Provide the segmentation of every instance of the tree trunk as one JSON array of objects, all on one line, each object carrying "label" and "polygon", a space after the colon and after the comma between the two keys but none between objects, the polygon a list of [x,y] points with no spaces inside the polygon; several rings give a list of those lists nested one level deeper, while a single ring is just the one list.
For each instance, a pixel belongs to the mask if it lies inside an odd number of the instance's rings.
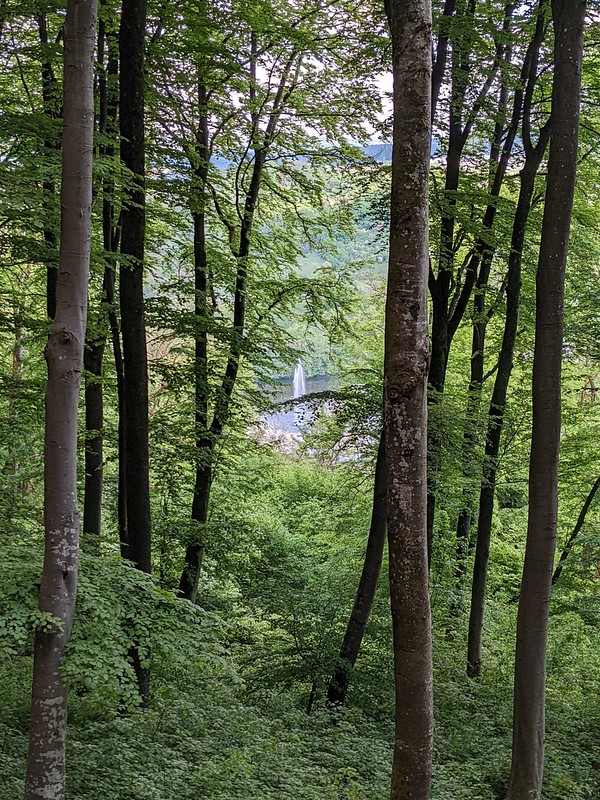
[{"label": "tree trunk", "polygon": [[96,9],[95,0],[68,0],[64,33],[64,118],[62,156],[61,219],[60,258],[55,319],[45,352],[48,368],[46,400],[45,471],[45,554],[40,590],[40,610],[61,622],[36,631],[32,702],[25,800],[63,800],[65,792],[65,747],[68,695],[60,672],[73,621],[77,582],[79,519],[77,504],[77,414],[85,331],[90,250],[94,105],[93,90],[93,63]]},{"label": "tree trunk", "polygon": [[507,393],[512,371],[520,304],[522,253],[535,184],[535,179],[545,153],[550,133],[550,122],[542,126],[536,146],[532,144],[530,126],[531,105],[538,74],[538,56],[545,33],[545,17],[542,10],[547,0],[540,0],[536,28],[525,59],[521,76],[523,87],[523,116],[522,135],[526,161],[521,171],[519,195],[513,221],[507,278],[505,324],[495,381],[489,408],[480,496],[469,622],[467,661],[467,673],[471,678],[480,675],[484,606],[497,470]]},{"label": "tree trunk", "polygon": [[328,686],[327,701],[330,706],[342,706],[345,701],[351,676],[362,642],[374,601],[381,568],[386,532],[386,503],[387,493],[386,484],[385,445],[384,430],[381,431],[375,470],[372,515],[363,568],[358,585],[353,605],[339,654],[339,659]]},{"label": "tree trunk", "polygon": [[[473,321],[469,384],[463,445],[463,476],[466,482],[463,492],[463,506],[459,513],[457,521],[457,553],[455,571],[457,596],[453,606],[453,613],[463,609],[465,583],[470,545],[471,528],[476,487],[475,488],[479,417],[484,376],[484,356],[487,327],[491,314],[486,312],[486,294],[494,252],[494,248],[482,242],[481,268],[477,277],[473,302]],[[494,200],[488,203],[484,219],[484,227],[491,227],[495,218],[497,207],[496,199],[499,195],[512,151],[520,121],[524,93],[520,87],[515,90],[512,113],[509,127],[505,137],[509,96],[508,78],[503,74],[490,153],[490,194]],[[515,3],[507,3],[505,7],[505,19],[503,29],[505,35],[510,32]],[[502,53],[505,63],[510,66],[512,59],[512,46],[507,46]]]},{"label": "tree trunk", "polygon": [[[473,255],[468,259],[462,284],[456,287],[451,298],[451,290],[455,269],[455,207],[460,178],[461,160],[465,145],[471,133],[477,108],[483,103],[502,60],[510,61],[510,50],[503,42],[510,29],[515,3],[507,2],[504,9],[503,35],[496,41],[496,51],[490,73],[468,113],[464,113],[468,78],[474,66],[468,38],[454,42],[452,53],[452,78],[448,149],[445,184],[445,210],[440,227],[440,255],[437,278],[430,270],[429,283],[432,301],[432,321],[428,400],[432,409],[442,399],[451,344],[466,310],[479,270],[485,275],[484,268],[491,263],[491,249],[485,234],[479,237]],[[433,541],[438,473],[441,467],[442,441],[435,421],[429,428],[427,521],[428,557],[430,561]],[[513,115],[506,137],[501,159],[497,162],[501,129],[497,124],[491,150],[490,161],[495,170],[490,191],[492,198],[499,197],[518,126],[518,116]],[[486,233],[493,228],[498,203],[490,201],[485,211],[482,226]],[[465,32],[472,28],[475,3],[463,10]],[[498,117],[503,116],[506,99],[505,92],[500,92]],[[436,78],[435,73],[432,95],[437,99],[440,90],[435,87]],[[480,288],[488,281],[486,276],[480,282]],[[450,8],[446,5],[444,13]]]},{"label": "tree trunk", "polygon": [[100,338],[86,344],[84,355],[85,381],[85,471],[83,524],[84,546],[93,552],[99,552],[101,527],[103,487],[103,406],[102,367],[104,351],[104,339]]},{"label": "tree trunk", "polygon": [[520,177],[520,192],[514,219],[508,268],[505,324],[497,372],[489,408],[482,481],[480,490],[479,507],[469,622],[467,662],[467,672],[470,677],[476,677],[480,674],[481,662],[484,607],[497,470],[508,387],[512,370],[520,303],[522,251],[533,192],[535,178],[546,145],[539,151],[536,165],[527,160]]},{"label": "tree trunk", "polygon": [[[112,258],[105,264],[104,279],[104,291],[116,376],[118,416],[118,468],[117,515],[121,558],[128,558],[129,550],[127,530],[126,473],[126,422],[125,399],[125,379],[120,330],[115,293],[116,260]],[[119,245],[121,219],[115,219],[115,210],[112,198],[114,191],[114,181],[108,178],[104,186],[105,195],[103,201],[103,237],[105,250],[113,254],[117,252]],[[113,46],[113,34],[108,39],[108,58],[104,105],[106,105],[107,135],[118,135],[117,121],[118,101],[118,93],[113,97],[109,91],[109,81],[111,76],[118,77],[118,47]],[[108,144],[106,150],[107,156],[114,156],[114,145]]]},{"label": "tree trunk", "polygon": [[118,478],[117,501],[117,515],[121,558],[127,559],[129,555],[129,549],[127,529],[126,471],[126,424],[125,401],[125,378],[119,324],[116,311],[114,286],[115,280],[115,273],[113,269],[105,272],[106,298],[117,384],[118,420]]},{"label": "tree trunk", "polygon": [[[215,442],[221,437],[229,419],[231,402],[236,383],[244,342],[247,298],[246,283],[252,242],[251,233],[268,151],[275,138],[281,113],[296,85],[296,78],[292,77],[292,69],[299,64],[298,52],[293,50],[284,67],[263,134],[259,134],[258,117],[250,144],[255,152],[249,185],[238,200],[243,209],[237,248],[232,246],[232,253],[237,263],[234,291],[231,337],[228,356],[220,387],[216,393],[212,422],[206,433],[201,432],[207,399],[201,396],[208,388],[206,383],[202,388],[203,378],[206,373],[206,339],[201,336],[196,339],[196,428],[197,464],[193,514],[197,514],[201,525],[206,521],[212,483]],[[186,547],[185,562],[179,586],[180,592],[184,598],[195,601],[204,547],[198,535],[190,541]],[[206,313],[207,269],[199,260],[199,238],[204,236],[204,220],[198,212],[194,220],[195,234],[196,314],[200,321]],[[208,130],[202,127],[208,123],[203,118],[206,114],[206,90],[201,84],[199,88],[200,126],[200,166],[204,160],[208,167],[207,154]],[[251,100],[256,80],[256,58],[250,58]],[[228,221],[224,220],[232,244],[237,238],[236,231]],[[257,47],[256,38],[252,35],[251,46],[254,55]]]},{"label": "tree trunk", "polygon": [[[462,473],[466,483],[462,495],[463,504],[457,519],[456,539],[457,543],[455,568],[456,594],[451,610],[454,615],[463,609],[464,602],[464,587],[469,553],[470,537],[474,495],[473,482],[476,475],[476,469],[479,415],[484,374],[484,351],[487,322],[485,318],[485,292],[490,271],[488,267],[484,283],[474,297],[470,374],[463,440],[463,462]],[[491,252],[488,259],[491,261]]]},{"label": "tree trunk", "polygon": [[[147,573],[151,572],[151,526],[149,484],[148,421],[148,376],[143,287],[145,224],[145,180],[144,77],[146,0],[123,0],[119,41],[120,79],[120,110],[121,158],[124,165],[132,174],[132,185],[125,194],[121,219],[120,306],[123,349],[126,452],[125,489],[127,512],[127,556],[137,568]],[[140,666],[138,654],[134,650],[133,657],[143,704],[147,704],[149,696],[149,670]]]},{"label": "tree trunk", "polygon": [[[48,318],[53,321],[56,311],[57,265],[56,196],[55,184],[53,178],[47,178],[43,183],[43,234],[45,249],[46,275],[46,309]],[[50,50],[46,17],[44,13],[39,12],[36,16],[39,40],[42,47],[43,57],[41,68],[42,88],[42,98],[44,113],[50,120],[57,120],[61,117],[59,92],[55,74],[48,54]],[[44,148],[46,155],[52,157],[58,150],[58,142],[50,135],[44,139]]]},{"label": "tree trunk", "polygon": [[533,424],[529,479],[529,513],[526,548],[517,622],[512,762],[507,800],[531,800],[541,795],[544,757],[546,656],[548,612],[556,536],[558,463],[561,415],[560,394],[563,330],[564,281],[576,172],[585,0],[552,0],[555,37],[552,100],[553,126],[548,165],[545,206],[536,283],[536,329],[533,372]]},{"label": "tree trunk", "polygon": [[[440,224],[440,248],[438,272],[431,288],[432,312],[431,349],[428,380],[429,384],[428,400],[431,405],[436,405],[442,400],[452,335],[450,331],[450,310],[449,306],[451,286],[454,275],[454,249],[455,209],[460,177],[461,156],[469,133],[462,127],[462,114],[469,69],[465,64],[461,44],[454,40],[452,48],[451,67],[451,100],[449,108],[449,133],[444,192],[444,211]],[[436,424],[429,426],[428,457],[427,525],[428,557],[430,562],[433,542],[437,486],[437,478],[441,465],[442,439]],[[473,12],[471,8],[461,10],[465,16],[471,17]],[[432,85],[437,102],[437,95],[433,81]],[[464,20],[469,28],[472,20]]]},{"label": "tree trunk", "polygon": [[[195,153],[197,163],[192,164],[197,185],[193,199],[192,215],[194,228],[195,325],[194,378],[195,404],[195,429],[196,451],[195,480],[191,516],[200,528],[207,523],[213,472],[214,441],[209,432],[208,411],[208,306],[207,298],[208,286],[208,262],[206,248],[205,211],[209,157],[209,136],[207,106],[207,92],[203,80],[198,81],[198,100],[199,120]],[[195,603],[203,553],[202,535],[196,535],[193,541],[188,544],[185,566],[180,579],[179,591],[182,596]]]},{"label": "tree trunk", "polygon": [[386,9],[391,32],[394,87],[394,111],[389,270],[386,310],[384,392],[384,415],[390,590],[393,630],[396,709],[395,716],[395,740],[391,786],[391,800],[427,800],[430,792],[433,727],[432,694],[431,621],[428,588],[427,543],[427,401],[428,343],[427,315],[428,237],[428,190],[430,142],[431,64],[431,8],[428,0],[387,0]]},{"label": "tree trunk", "polygon": [[[84,356],[85,380],[85,413],[86,433],[83,535],[92,550],[99,551],[101,528],[103,492],[103,437],[104,407],[102,371],[106,341],[109,329],[109,315],[112,309],[108,297],[115,267],[114,252],[116,248],[116,235],[114,230],[113,181],[107,177],[103,182],[102,224],[105,267],[100,305],[93,330],[88,326]],[[109,52],[107,68],[104,59],[105,50],[108,46],[105,22],[100,18],[98,35],[99,99],[99,132],[102,137],[108,137],[116,131],[117,98],[109,95],[107,75],[116,75],[117,68],[116,59]],[[113,144],[102,144],[99,149],[100,156],[114,156]]]},{"label": "tree trunk", "polygon": [[125,380],[125,397],[127,452],[126,487],[129,558],[141,571],[150,572],[151,568],[148,435],[148,379],[143,287],[143,271],[145,228],[145,152],[144,129],[144,54],[146,7],[146,0],[124,0],[122,8],[120,39],[120,110],[121,156],[123,164],[133,175],[133,187],[128,191],[121,218],[121,254],[124,260],[120,269],[120,300]]}]

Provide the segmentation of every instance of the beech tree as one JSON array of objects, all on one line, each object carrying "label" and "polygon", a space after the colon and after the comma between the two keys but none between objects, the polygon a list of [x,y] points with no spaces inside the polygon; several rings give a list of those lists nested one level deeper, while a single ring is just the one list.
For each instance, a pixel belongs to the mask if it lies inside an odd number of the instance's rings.
[{"label": "beech tree", "polygon": [[[91,273],[78,416],[77,486],[83,498],[76,613],[71,630],[77,509],[62,491],[74,492],[74,432],[63,446],[60,425],[48,434],[47,521],[50,528],[41,612],[38,608],[42,549],[44,347],[48,342],[48,411],[75,422],[74,382],[81,371],[80,320],[84,293],[65,307],[64,294],[79,279],[70,226],[62,242],[66,268],[58,272],[64,6],[31,0],[0,2],[0,559],[0,798],[23,798],[33,651],[40,709],[31,718],[33,797],[114,798],[144,793],[158,800],[237,796],[328,798],[491,797],[508,788],[507,728],[512,702],[511,660],[525,536],[533,358],[534,292],[551,129],[554,36],[550,0],[367,0],[188,0],[152,3],[99,1],[95,59]],[[566,281],[558,535],[565,548],[552,561],[538,483],[556,474],[532,475],[533,518],[519,626],[512,797],[600,797],[600,774],[594,759],[600,650],[597,598],[600,476],[599,321],[600,212],[596,42],[591,34],[584,58],[578,173]],[[429,432],[437,513],[430,576],[425,561],[425,444]],[[541,649],[550,566],[555,570],[548,644],[547,721],[540,721]],[[394,163],[390,166],[392,119],[380,120],[381,75],[392,63],[395,74]],[[276,410],[300,356],[312,395]],[[466,577],[475,556],[467,671],[482,680],[465,680],[461,636],[466,633]],[[554,394],[536,416],[536,443],[557,435],[546,416],[558,402]],[[431,639],[436,640],[434,769],[432,778]],[[549,367],[537,347],[536,393],[561,356]],[[64,788],[65,685],[68,689],[68,750]],[[543,789],[539,787],[544,724],[548,741]],[[390,277],[384,366],[384,311],[388,256]],[[429,407],[425,398],[428,346],[436,351],[429,377]],[[537,324],[550,332],[557,317],[541,310]],[[390,724],[396,710],[392,788]],[[129,366],[122,364],[121,305]],[[68,165],[87,179],[71,146]],[[551,238],[540,263],[540,290],[546,269]],[[573,21],[573,5],[563,2],[562,20]]]},{"label": "beech tree", "polygon": [[[487,320],[486,297],[488,287],[504,284],[496,275],[506,222],[505,188],[520,149],[518,135],[529,51],[521,42],[529,40],[529,29],[538,17],[537,9],[511,2],[482,3],[446,0],[435,19],[436,31],[432,78],[432,118],[436,135],[433,148],[446,157],[443,170],[436,164],[432,171],[431,230],[431,262],[428,281],[431,303],[431,351],[429,375],[429,449],[428,535],[431,551],[438,495],[443,496],[445,480],[440,483],[446,446],[444,394],[451,351],[472,299],[473,333],[468,417],[477,416],[483,383],[483,355]],[[463,454],[465,489],[457,524],[458,540],[456,574],[459,585],[464,577],[475,490],[472,484],[474,453],[477,449],[477,434],[470,418],[464,438]],[[489,141],[487,165],[483,150]]]},{"label": "beech tree", "polygon": [[[112,334],[118,397],[123,395],[123,373],[120,337],[114,304],[115,292],[116,251],[118,243],[118,230],[116,226],[114,198],[114,178],[109,174],[102,180],[102,242],[104,253],[104,266],[100,301],[93,322],[88,326],[84,356],[86,437],[83,532],[90,547],[98,553],[100,546],[103,499],[104,451],[104,397],[103,374],[104,355],[108,334]],[[116,38],[105,19],[99,18],[98,28],[97,59],[98,134],[102,141],[97,150],[98,162],[106,169],[110,169],[109,162],[114,160],[117,122],[117,75]],[[120,485],[118,493],[118,509],[120,540],[125,546],[124,487]],[[124,407],[121,402],[119,409],[119,430],[123,432],[125,421]],[[122,440],[119,450],[120,463],[125,457],[125,444]],[[124,477],[124,470],[119,469],[119,478]],[[123,557],[129,556],[124,548]]]},{"label": "beech tree", "polygon": [[[267,156],[278,132],[280,118],[295,88],[302,56],[293,46],[279,64],[276,58],[271,74],[279,75],[260,102],[263,115],[252,107],[252,126],[247,147],[252,153],[251,163],[245,164],[243,159],[239,168],[250,173],[246,187],[236,177],[236,202],[239,226],[226,217],[213,186],[217,212],[228,233],[229,241],[236,268],[230,345],[220,387],[216,393],[212,418],[209,424],[207,364],[208,315],[207,292],[208,288],[205,222],[204,208],[206,197],[210,154],[209,121],[207,103],[209,97],[203,76],[199,74],[198,89],[198,116],[197,146],[191,160],[197,182],[199,198],[194,198],[193,204],[195,280],[195,312],[199,328],[195,344],[195,401],[196,444],[198,451],[192,511],[192,519],[200,525],[206,524],[213,473],[214,447],[228,421],[246,333],[248,267],[249,269],[255,213],[263,181]],[[201,541],[195,539],[187,544],[184,567],[179,588],[182,596],[195,601],[202,558],[203,547]],[[258,46],[256,34],[252,31],[248,67],[250,75],[248,92],[250,103],[256,103],[257,87],[256,73]]]},{"label": "beech tree", "polygon": [[389,262],[385,332],[384,411],[390,591],[393,629],[395,692],[395,740],[391,787],[391,800],[427,800],[430,791],[433,725],[431,641],[431,620],[428,589],[427,543],[427,382],[428,364],[427,279],[429,266],[428,201],[431,89],[431,8],[428,0],[388,0],[386,7],[392,40],[393,98],[394,111]]},{"label": "beech tree", "polygon": [[[439,240],[432,239],[437,255],[437,269],[430,265],[428,283],[431,300],[431,352],[429,370],[430,419],[428,453],[428,535],[430,559],[433,541],[438,475],[442,460],[442,444],[436,410],[443,397],[451,347],[475,286],[481,296],[488,279],[493,251],[490,241],[496,217],[497,204],[517,131],[513,121],[505,132],[492,123],[492,138],[490,150],[490,172],[489,201],[483,210],[480,231],[461,259],[472,233],[472,216],[476,206],[470,200],[471,192],[462,188],[469,176],[465,167],[468,148],[480,136],[489,138],[481,126],[480,117],[487,118],[494,89],[498,85],[497,102],[491,110],[496,123],[505,115],[507,98],[503,90],[504,76],[512,50],[509,44],[514,2],[481,6],[474,2],[446,1],[440,20],[432,76],[432,116],[435,123],[441,107],[447,115],[447,148],[443,190],[432,194],[432,210],[439,212]],[[443,104],[441,89],[447,79],[447,99]],[[499,141],[506,132],[506,139],[502,148]],[[446,123],[442,123],[441,130],[446,131]]]},{"label": "beech tree", "polygon": [[[149,481],[148,408],[148,373],[143,284],[145,235],[145,148],[144,99],[145,89],[144,72],[145,50],[146,0],[123,0],[119,40],[120,86],[119,117],[121,140],[121,156],[123,164],[133,175],[132,182],[124,199],[121,221],[120,303],[123,350],[125,431],[125,499],[127,512],[126,555],[138,569],[149,573],[151,569],[151,529]],[[149,701],[149,669],[142,664],[139,652],[134,647],[132,654],[143,704]]]},{"label": "beech tree", "polygon": [[558,466],[561,420],[561,372],[563,353],[563,315],[565,272],[576,175],[584,23],[586,0],[552,0],[554,31],[554,76],[552,94],[552,132],[549,155],[544,214],[536,283],[536,319],[532,393],[533,403],[533,424],[529,473],[529,508],[527,538],[518,614],[515,673],[512,765],[507,800],[529,800],[540,797],[544,762],[546,655],[548,617],[556,537]]},{"label": "beech tree", "polygon": [[[539,5],[535,30],[526,55],[521,75],[523,88],[517,92],[516,104],[522,107],[522,138],[525,159],[520,174],[518,198],[513,220],[506,284],[506,305],[504,330],[492,395],[489,408],[480,494],[470,607],[467,664],[467,672],[472,678],[480,674],[485,591],[498,463],[508,388],[513,366],[513,359],[517,333],[521,292],[521,273],[522,255],[535,186],[536,177],[546,151],[551,128],[549,119],[542,124],[534,144],[532,130],[532,108],[539,67],[539,52],[544,38],[546,23],[544,12],[547,2],[543,0]],[[482,347],[483,333],[475,333],[480,324],[474,327],[474,338],[478,338]],[[483,364],[480,363],[480,384],[483,376]],[[468,529],[461,532],[468,542]],[[476,357],[483,362],[483,352]]]},{"label": "beech tree", "polygon": [[[175,328],[193,336],[194,437],[194,479],[190,533],[178,589],[183,597],[195,600],[204,554],[213,482],[219,455],[236,410],[240,377],[246,363],[261,370],[285,348],[281,316],[304,303],[315,309],[336,303],[338,277],[321,272],[311,281],[298,274],[299,241],[311,240],[332,228],[332,218],[341,225],[342,214],[325,205],[322,194],[322,166],[335,162],[343,164],[357,159],[357,150],[346,141],[349,136],[363,137],[355,112],[359,97],[365,114],[372,115],[380,101],[369,87],[362,89],[365,69],[373,70],[368,46],[359,39],[366,26],[364,16],[346,3],[311,3],[301,9],[284,3],[266,19],[253,8],[231,6],[224,26],[223,9],[195,3],[181,8],[182,31],[174,27],[157,44],[157,103],[162,120],[156,134],[158,152],[177,162],[181,173],[169,189],[181,192],[192,217],[194,315],[178,313]],[[345,52],[337,48],[341,36],[340,19],[357,35]],[[308,157],[312,164],[300,168]]]},{"label": "beech tree", "polygon": [[94,106],[93,99],[93,58],[95,38],[96,0],[68,0],[64,32],[64,59],[60,261],[57,279],[55,317],[45,352],[48,368],[46,399],[44,512],[45,542],[44,564],[40,588],[40,610],[48,617],[36,632],[30,734],[25,795],[26,800],[60,800],[65,794],[65,746],[68,694],[60,672],[72,625],[76,598],[79,537],[79,513],[77,505],[77,415],[87,311],[87,291],[90,253]]},{"label": "beech tree", "polygon": [[128,552],[127,557],[142,571],[151,572],[148,432],[148,381],[143,278],[145,231],[145,172],[144,77],[146,0],[125,0],[122,8],[119,40],[120,80],[119,116],[121,140],[121,156],[123,164],[133,175],[131,184],[124,199],[121,223],[120,299],[125,381],[125,409],[127,534]]},{"label": "beech tree", "polygon": [[[438,111],[438,103],[445,112],[448,103],[439,101],[440,90],[446,78],[448,51],[452,47],[450,86],[459,114],[449,114],[450,137],[445,179],[453,186],[460,178],[467,186],[448,190],[448,202],[434,198],[432,208],[440,207],[439,223],[444,232],[447,249],[438,258],[439,271],[436,278],[430,271],[429,288],[433,302],[432,356],[429,375],[431,412],[442,400],[446,369],[452,343],[473,291],[473,337],[470,385],[464,453],[464,475],[469,482],[464,491],[464,506],[458,516],[456,573],[461,595],[467,566],[468,548],[476,476],[474,452],[478,444],[477,429],[472,420],[480,401],[484,374],[483,352],[486,322],[493,312],[486,308],[486,293],[495,262],[498,234],[493,230],[498,216],[502,222],[506,213],[500,197],[511,162],[522,113],[525,83],[531,67],[531,49],[514,45],[521,31],[514,31],[515,3],[492,4],[483,8],[447,0],[434,22],[435,30],[432,75],[432,121],[438,117],[438,127],[443,131],[445,125]],[[385,517],[385,509],[374,507],[364,567],[340,653],[340,659],[328,689],[329,701],[343,702],[343,696],[334,688],[338,682],[347,687],[350,675],[345,670],[355,663],[374,596],[382,553],[377,544],[385,534],[374,522]],[[432,535],[435,504],[436,471],[441,467],[441,444],[439,433],[430,426],[428,451],[430,458],[428,509],[428,541]],[[488,186],[482,183],[481,176],[486,176],[485,164],[475,171],[463,169],[462,161],[469,139],[481,138],[477,145],[478,161],[483,141],[490,139]],[[478,213],[478,197],[483,197],[480,226],[473,228],[473,216]],[[515,64],[521,58],[523,63],[519,80],[514,79]],[[374,504],[382,495],[382,487],[375,485]],[[493,291],[492,310],[498,305],[498,291]],[[483,81],[476,66],[479,62],[483,73]],[[519,24],[526,26],[529,21],[526,16]],[[493,23],[497,18],[500,23],[497,30]],[[468,102],[474,103],[475,115]],[[470,201],[470,214],[465,210]]]}]

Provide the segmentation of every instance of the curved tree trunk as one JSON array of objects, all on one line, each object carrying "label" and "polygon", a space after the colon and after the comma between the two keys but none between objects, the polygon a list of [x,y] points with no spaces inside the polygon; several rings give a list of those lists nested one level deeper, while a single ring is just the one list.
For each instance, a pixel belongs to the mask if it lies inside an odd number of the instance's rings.
[{"label": "curved tree trunk", "polygon": [[93,99],[93,62],[96,10],[95,0],[68,0],[64,35],[64,115],[62,163],[60,262],[57,285],[56,314],[45,352],[48,368],[46,402],[44,522],[45,526],[45,550],[40,592],[40,610],[61,622],[36,631],[32,702],[25,800],[63,800],[65,791],[65,747],[68,694],[60,673],[72,625],[76,598],[79,536],[79,513],[77,505],[77,415],[85,332],[90,251],[94,106]]},{"label": "curved tree trunk", "polygon": [[534,185],[535,171],[524,169],[521,174],[521,187],[514,221],[508,272],[505,325],[496,378],[490,403],[481,488],[471,595],[468,641],[467,672],[470,677],[479,676],[481,667],[482,634],[484,606],[494,501],[497,467],[508,387],[512,371],[520,302],[522,248]]},{"label": "curved tree trunk", "polygon": [[327,694],[327,702],[332,706],[341,706],[345,701],[353,668],[356,662],[373,605],[380,573],[386,534],[386,503],[387,497],[386,480],[384,431],[382,429],[376,461],[371,522],[362,572],[359,581],[352,609],[340,650],[338,662],[329,683]]},{"label": "curved tree trunk", "polygon": [[552,0],[555,37],[552,100],[553,127],[547,174],[546,197],[536,284],[536,328],[533,373],[533,424],[529,479],[529,514],[525,557],[517,621],[512,762],[507,800],[530,800],[541,797],[544,760],[546,655],[548,614],[556,536],[558,463],[561,416],[561,374],[563,329],[564,281],[576,172],[585,0]]},{"label": "curved tree trunk", "polygon": [[[455,222],[454,218],[462,155],[467,141],[472,131],[475,118],[489,92],[502,61],[510,62],[511,51],[504,42],[510,28],[516,3],[510,1],[505,4],[502,34],[496,41],[495,53],[490,72],[470,107],[466,105],[467,84],[473,68],[473,62],[468,35],[457,39],[452,48],[452,71],[448,153],[447,158],[444,201],[446,210],[440,225],[440,252],[437,278],[430,269],[429,280],[432,315],[431,346],[428,401],[431,409],[442,400],[450,351],[454,336],[463,318],[476,281],[480,289],[485,286],[492,255],[488,233],[493,227],[498,204],[493,199],[487,205],[482,222],[483,230],[470,257],[466,263],[462,281],[451,291],[455,275]],[[431,560],[436,505],[437,477],[442,462],[442,439],[434,422],[429,429],[428,454],[428,502],[427,519],[428,556]],[[490,191],[492,198],[499,197],[511,154],[519,119],[515,110],[505,135],[505,141],[499,161],[500,142],[503,125],[497,125],[490,153],[490,158],[493,174]],[[472,27],[475,2],[462,9],[464,31],[469,31]],[[505,114],[506,92],[500,91],[498,116],[501,120]],[[432,97],[437,97],[439,93],[435,86],[435,67]],[[518,102],[518,90],[515,94],[515,108]],[[451,8],[447,4],[444,13]]]},{"label": "curved tree trunk", "polygon": [[[221,218],[227,228],[236,264],[230,346],[220,386],[216,393],[212,420],[208,429],[203,432],[207,386],[202,384],[206,369],[206,340],[204,336],[197,337],[195,359],[196,453],[197,465],[192,515],[201,524],[207,520],[214,465],[214,449],[228,423],[246,334],[247,281],[252,243],[252,229],[269,149],[277,136],[279,120],[289,98],[296,86],[297,74],[301,60],[298,51],[294,49],[286,62],[267,117],[264,133],[256,133],[260,130],[258,116],[255,121],[255,128],[250,145],[255,153],[248,188],[241,192],[239,202],[243,210],[238,234],[228,220]],[[197,536],[187,543],[184,566],[179,586],[181,596],[195,603],[203,553],[201,537]],[[205,257],[198,253],[199,238],[204,236],[203,214],[195,213],[195,237],[196,316],[200,321],[205,314],[207,275]],[[208,152],[203,142],[208,133],[203,127],[208,121],[201,120],[199,132],[200,169]],[[206,116],[206,91],[200,82],[199,93],[200,114]],[[250,90],[252,100],[256,78],[256,58],[250,60],[251,77]],[[254,34],[250,43],[254,53],[257,45]]]},{"label": "curved tree trunk", "polygon": [[431,60],[431,7],[428,0],[387,0],[386,9],[391,32],[394,87],[394,111],[389,266],[386,312],[384,388],[384,415],[390,591],[394,648],[395,699],[395,740],[391,785],[391,800],[428,800],[430,791],[433,729],[432,689],[431,618],[428,587],[427,537],[427,384],[428,362],[427,287],[428,265],[428,192],[430,141]]},{"label": "curved tree trunk", "polygon": [[532,144],[530,126],[531,103],[538,73],[538,55],[545,33],[545,20],[543,12],[547,0],[540,0],[536,27],[522,71],[522,82],[526,87],[523,98],[523,118],[522,133],[525,152],[525,163],[520,175],[520,188],[512,229],[507,281],[505,323],[496,376],[489,408],[480,496],[469,622],[467,658],[467,674],[474,678],[480,674],[481,662],[484,607],[497,470],[508,387],[512,371],[520,304],[522,253],[537,173],[546,150],[550,132],[550,122],[542,126],[536,146]]}]

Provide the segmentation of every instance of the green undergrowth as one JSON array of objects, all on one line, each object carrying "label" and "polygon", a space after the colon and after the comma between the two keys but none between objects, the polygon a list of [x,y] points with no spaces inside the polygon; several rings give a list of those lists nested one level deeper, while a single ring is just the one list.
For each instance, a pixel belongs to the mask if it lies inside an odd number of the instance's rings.
[{"label": "green undergrowth", "polygon": [[[389,617],[384,570],[380,592],[354,678],[347,708],[333,721],[322,700],[327,675],[336,654],[354,580],[352,562],[359,563],[356,544],[342,536],[352,520],[320,517],[318,537],[300,527],[309,514],[305,496],[316,492],[311,476],[298,473],[292,482],[270,486],[269,491],[293,521],[293,531],[254,517],[256,554],[238,565],[233,557],[229,575],[205,574],[204,607],[183,602],[113,556],[83,556],[77,615],[64,674],[71,691],[68,745],[68,800],[384,800],[388,797],[393,735],[393,701]],[[435,704],[434,800],[504,800],[510,763],[513,664],[516,603],[506,601],[511,592],[493,573],[486,617],[484,668],[479,681],[465,677],[466,619],[459,614],[450,626],[440,583],[434,608]],[[597,691],[600,675],[600,639],[589,609],[585,617],[573,610],[575,596],[567,583],[555,597],[548,652],[547,754],[543,800],[597,800],[600,796],[600,705]],[[27,742],[34,626],[49,623],[36,610],[40,563],[39,548],[4,545],[0,569],[0,800],[21,799]],[[139,711],[128,651],[133,638],[152,666],[152,705],[147,711]],[[311,714],[306,713],[307,697],[314,680],[317,698]],[[325,504],[334,488],[321,484],[322,500]],[[502,542],[493,557],[500,563]]]}]

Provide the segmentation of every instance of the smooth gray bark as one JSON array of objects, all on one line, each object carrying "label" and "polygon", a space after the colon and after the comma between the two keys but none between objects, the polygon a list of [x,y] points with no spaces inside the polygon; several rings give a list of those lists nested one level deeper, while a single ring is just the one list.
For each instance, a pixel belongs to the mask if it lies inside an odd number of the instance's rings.
[{"label": "smooth gray bark", "polygon": [[65,792],[65,748],[68,694],[60,671],[72,625],[76,597],[79,538],[79,513],[77,503],[77,416],[85,333],[90,250],[94,106],[93,99],[93,59],[95,36],[96,0],[69,0],[64,31],[64,110],[62,160],[60,260],[58,275],[55,318],[45,352],[48,368],[46,402],[44,523],[45,527],[45,549],[40,591],[40,610],[57,620],[36,632],[29,745],[25,794],[25,800],[63,800]]},{"label": "smooth gray bark", "polygon": [[427,538],[427,384],[428,365],[427,284],[429,264],[428,239],[428,194],[430,139],[431,69],[431,8],[429,0],[387,0],[386,9],[391,32],[394,87],[394,110],[389,265],[386,311],[384,386],[384,413],[390,589],[394,647],[395,698],[395,738],[391,785],[391,800],[428,800],[430,792],[433,730],[431,639],[431,618],[428,588]]},{"label": "smooth gray bark", "polygon": [[546,197],[536,283],[536,324],[533,373],[533,423],[529,478],[529,510],[527,540],[517,622],[512,761],[507,800],[536,800],[541,796],[544,760],[546,655],[548,616],[556,536],[558,464],[561,418],[561,374],[563,329],[564,282],[576,172],[585,0],[553,0],[552,5],[555,36],[554,57],[555,68],[552,95],[552,133],[547,174]]}]

